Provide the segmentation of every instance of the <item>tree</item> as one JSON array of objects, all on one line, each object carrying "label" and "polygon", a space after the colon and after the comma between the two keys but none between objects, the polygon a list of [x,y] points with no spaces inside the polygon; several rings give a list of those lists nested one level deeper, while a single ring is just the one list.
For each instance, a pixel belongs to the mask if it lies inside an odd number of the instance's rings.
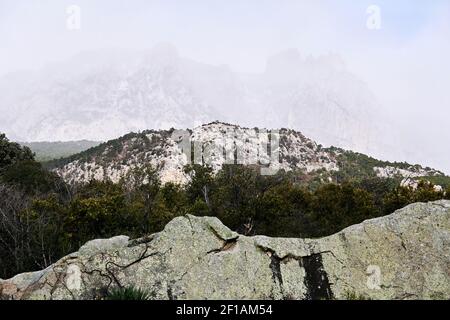
[{"label": "tree", "polygon": [[154,225],[153,226],[151,220],[152,214],[154,220],[154,214],[153,210],[156,204],[156,199],[160,191],[161,184],[157,170],[150,165],[139,167],[130,170],[125,179],[122,179],[120,185],[122,185],[126,193],[127,205],[132,207],[133,219],[139,221],[141,227],[137,229],[142,233],[147,234],[156,229]]},{"label": "tree", "polygon": [[28,147],[23,147],[16,143],[10,142],[4,134],[0,134],[0,182],[2,182],[20,189],[31,195],[51,193],[59,193],[63,196],[68,196],[68,189],[66,184],[55,174],[44,169],[41,164],[34,160],[34,155]]},{"label": "tree", "polygon": [[88,197],[76,196],[70,204],[67,216],[65,222],[65,229],[70,234],[72,241],[80,245],[89,240],[95,238],[108,238],[115,235],[125,233],[129,235],[130,231],[129,226],[132,221],[129,217],[126,210],[125,197],[120,189],[115,190],[111,189],[106,193],[96,196]]},{"label": "tree", "polygon": [[63,221],[64,217],[63,213],[64,209],[59,203],[55,196],[51,196],[45,199],[30,199],[28,195],[21,191],[14,189],[13,187],[0,184],[0,278],[8,277],[20,272],[42,269],[47,267],[53,263],[62,256],[75,249],[65,236]]},{"label": "tree", "polygon": [[23,190],[28,194],[32,195],[49,193],[53,192],[60,193],[66,192],[67,188],[62,179],[55,174],[44,169],[41,164],[33,160],[25,160],[13,163],[5,168],[3,170],[0,180],[7,184],[12,185]]},{"label": "tree", "polygon": [[238,165],[224,165],[222,169],[217,174],[214,185],[216,186],[213,193],[213,211],[217,214],[218,218],[231,228],[240,231],[244,225],[255,218],[256,214],[256,202],[259,201],[258,196],[260,193],[257,187],[257,179],[258,173],[256,169]]},{"label": "tree", "polygon": [[314,227],[314,236],[323,236],[335,233],[350,225],[356,224],[368,219],[375,217],[378,213],[375,207],[373,197],[371,194],[364,190],[357,188],[351,184],[347,183],[343,185],[334,185],[332,184],[321,187],[314,193],[311,208],[311,217]]},{"label": "tree", "polygon": [[16,143],[10,142],[4,134],[0,134],[0,172],[4,168],[21,161],[34,160],[34,156],[31,150],[27,147],[23,147]]},{"label": "tree", "polygon": [[399,209],[400,209],[413,202],[413,195],[414,191],[410,187],[406,187],[398,186],[384,197],[383,206],[383,215],[387,215],[392,213]]},{"label": "tree", "polygon": [[444,198],[444,193],[445,192],[436,190],[435,185],[427,181],[420,180],[418,184],[417,189],[414,191],[413,196],[413,202],[426,202],[439,200]]},{"label": "tree", "polygon": [[179,185],[170,182],[165,184],[165,185],[161,187],[159,192],[161,201],[163,201],[167,209],[174,213],[174,214],[178,213],[178,215],[182,215],[186,209],[188,202],[186,194],[184,188]]},{"label": "tree", "polygon": [[67,212],[67,208],[57,199],[56,195],[51,195],[44,198],[32,200],[31,204],[23,214],[29,223],[28,235],[30,240],[30,247],[33,251],[28,253],[33,257],[34,262],[39,269],[46,268],[55,262],[62,256],[72,251],[77,250],[77,248],[71,240],[70,234],[66,233],[65,225]]},{"label": "tree", "polygon": [[310,194],[307,190],[294,186],[289,180],[284,182],[267,190],[260,195],[258,203],[256,203],[255,232],[262,235],[276,236],[280,234],[280,230],[283,230],[283,236],[292,237],[302,237],[308,235],[307,228],[308,228],[307,215],[310,204]]},{"label": "tree", "polygon": [[382,206],[384,197],[391,192],[398,186],[399,182],[395,179],[389,178],[371,177],[373,178],[367,178],[357,182],[355,185],[359,188],[371,193],[374,197],[375,204],[378,206]]},{"label": "tree", "polygon": [[211,204],[210,199],[211,191],[213,183],[213,172],[212,168],[208,166],[204,166],[197,164],[193,164],[191,165],[187,165],[184,169],[185,173],[189,176],[189,181],[186,187],[187,196],[191,203],[195,203],[199,199],[205,202],[208,208],[211,209]]},{"label": "tree", "polygon": [[26,250],[27,246],[27,230],[26,219],[23,219],[22,213],[26,208],[28,204],[25,194],[3,184],[0,184],[0,272],[0,278],[6,278],[18,271],[22,271],[29,266],[27,261],[28,257]]}]

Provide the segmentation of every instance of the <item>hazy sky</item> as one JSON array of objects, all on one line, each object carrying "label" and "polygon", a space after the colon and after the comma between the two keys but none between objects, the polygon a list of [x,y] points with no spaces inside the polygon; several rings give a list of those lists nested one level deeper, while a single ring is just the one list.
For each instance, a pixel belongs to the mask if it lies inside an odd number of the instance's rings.
[{"label": "hazy sky", "polygon": [[[314,0],[245,0],[241,1],[197,0],[182,1],[166,0],[161,1],[143,0],[87,0],[83,1],[49,0],[0,0],[0,37],[1,41],[0,68],[1,72],[40,65],[46,61],[67,57],[82,50],[109,47],[145,48],[159,42],[172,42],[184,55],[203,61],[218,64],[228,64],[239,71],[257,71],[263,69],[267,56],[290,47],[296,47],[306,54],[316,54],[334,52],[353,58],[363,59],[366,52],[381,50],[399,50],[408,46],[429,29],[437,28],[448,33],[448,25],[442,26],[449,17],[450,2],[446,0],[425,1],[421,0],[385,0],[381,1],[351,0],[318,1]],[[67,7],[74,4],[81,8],[81,30],[71,31],[66,28]],[[365,27],[368,16],[366,11],[370,4],[376,4],[381,10],[381,30],[374,31]]]},{"label": "hazy sky", "polygon": [[[329,0],[238,0],[176,0],[153,1],[149,0],[0,0],[0,75],[15,70],[39,67],[47,62],[65,59],[81,51],[113,47],[120,48],[145,49],[161,42],[170,42],[177,47],[181,55],[209,63],[230,65],[234,70],[244,72],[260,72],[264,70],[267,57],[279,51],[294,47],[299,49],[305,56],[336,53],[342,56],[350,70],[366,81],[384,108],[418,147],[431,155],[428,161],[450,169],[450,150],[446,151],[450,141],[450,40],[450,0]],[[66,10],[69,5],[78,5],[81,10],[81,30],[70,30],[65,26],[68,15]],[[367,28],[367,7],[377,5],[381,10],[381,29],[375,30]]]}]

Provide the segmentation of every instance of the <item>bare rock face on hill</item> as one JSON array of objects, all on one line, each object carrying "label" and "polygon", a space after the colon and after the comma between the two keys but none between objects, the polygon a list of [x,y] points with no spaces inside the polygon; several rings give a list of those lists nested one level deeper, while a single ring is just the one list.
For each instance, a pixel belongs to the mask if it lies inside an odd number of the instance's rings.
[{"label": "bare rock face on hill", "polygon": [[43,271],[18,275],[10,280],[0,280],[0,298],[5,299],[101,299],[114,287],[139,287],[147,291],[153,299],[333,299],[358,298],[387,299],[450,299],[450,201],[440,201],[426,204],[413,204],[388,216],[367,221],[348,228],[334,235],[319,239],[293,239],[271,238],[262,236],[246,237],[231,231],[215,218],[187,216],[177,218],[168,224],[162,232],[139,239],[131,240],[124,236],[103,240],[90,241],[74,253],[67,256]]},{"label": "bare rock face on hill", "polygon": [[117,139],[109,141],[94,148],[67,158],[54,161],[49,167],[69,184],[84,183],[94,180],[118,182],[134,169],[150,165],[157,170],[162,183],[170,182],[184,184],[190,179],[184,170],[185,166],[192,163],[210,166],[216,174],[226,164],[234,163],[249,166],[265,167],[274,173],[281,171],[290,172],[300,172],[326,180],[332,179],[339,172],[348,175],[350,170],[353,175],[362,174],[373,177],[402,179],[407,178],[444,177],[443,173],[433,169],[405,163],[393,163],[374,159],[367,156],[338,148],[325,148],[301,133],[290,129],[269,130],[262,128],[248,128],[216,121],[186,130],[149,130],[139,133],[131,133]]}]

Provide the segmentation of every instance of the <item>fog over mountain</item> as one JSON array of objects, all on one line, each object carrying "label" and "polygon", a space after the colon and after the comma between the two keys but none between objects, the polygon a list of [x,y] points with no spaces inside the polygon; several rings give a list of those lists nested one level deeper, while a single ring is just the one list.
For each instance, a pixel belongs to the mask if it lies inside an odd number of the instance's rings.
[{"label": "fog over mountain", "polygon": [[344,61],[337,55],[303,57],[298,50],[290,49],[268,58],[266,70],[262,73],[246,74],[238,73],[225,66],[214,66],[194,61],[180,56],[174,46],[162,44],[150,50],[141,52],[106,50],[80,54],[66,62],[51,65],[38,72],[26,72],[11,74],[3,78],[0,84],[0,90],[8,94],[0,97],[0,110],[4,115],[2,127],[15,140],[30,141],[106,140],[112,139],[132,131],[151,129],[185,128],[216,120],[226,121],[242,125],[275,128],[287,127],[298,130],[327,146],[333,145],[385,157],[393,157],[392,151],[395,144],[393,140],[386,140],[383,134],[387,122],[379,113],[376,99],[365,84],[356,76],[347,71]]},{"label": "fog over mountain", "polygon": [[[444,147],[449,140],[450,80],[450,4],[447,0],[423,1],[377,1],[379,28],[372,28],[367,24],[374,16],[370,0],[351,1],[307,0],[264,1],[256,0],[226,2],[205,0],[186,1],[102,0],[50,0],[43,2],[24,0],[1,0],[0,5],[0,129],[17,141],[66,140],[80,139],[101,140],[115,138],[130,131],[176,127],[193,127],[215,120],[253,127],[290,127],[325,145],[335,145],[369,154],[378,158],[422,164],[450,172],[450,149]],[[80,25],[74,29],[67,27],[73,16],[70,5],[77,5]]]}]

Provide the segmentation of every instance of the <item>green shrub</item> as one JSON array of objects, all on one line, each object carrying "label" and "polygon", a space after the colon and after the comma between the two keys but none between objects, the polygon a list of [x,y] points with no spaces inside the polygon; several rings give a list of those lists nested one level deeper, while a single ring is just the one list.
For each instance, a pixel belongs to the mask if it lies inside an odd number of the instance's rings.
[{"label": "green shrub", "polygon": [[105,300],[131,300],[135,301],[144,300],[149,300],[150,296],[146,291],[139,288],[131,287],[126,287],[124,288],[115,288],[110,291],[105,298]]}]

